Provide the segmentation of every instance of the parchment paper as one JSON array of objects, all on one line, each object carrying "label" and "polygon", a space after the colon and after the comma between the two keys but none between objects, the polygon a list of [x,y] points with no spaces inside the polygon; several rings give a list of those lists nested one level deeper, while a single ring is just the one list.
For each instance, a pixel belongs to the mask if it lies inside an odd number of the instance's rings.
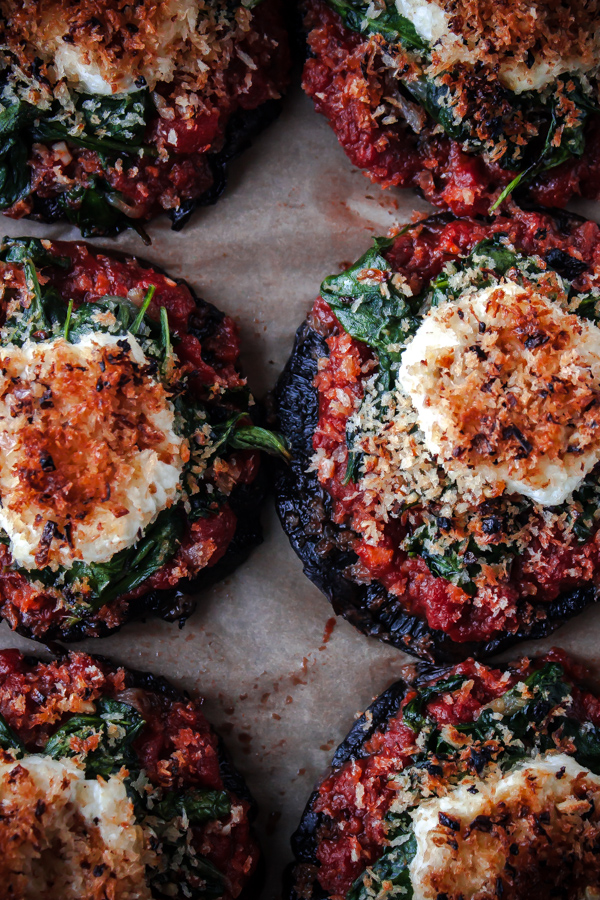
[{"label": "parchment paper", "polygon": [[[290,858],[289,839],[312,788],[357,714],[397,676],[409,657],[363,636],[341,619],[333,620],[330,605],[304,576],[269,503],[264,513],[265,541],[243,568],[201,597],[197,612],[183,629],[162,622],[132,623],[114,637],[78,645],[122,663],[167,676],[177,685],[205,697],[206,714],[220,730],[262,808],[258,828],[269,872],[263,900],[279,897],[281,871]],[[408,221],[414,211],[428,211],[430,206],[410,192],[384,192],[351,167],[328,126],[297,88],[290,94],[282,117],[234,167],[228,192],[216,207],[199,213],[183,233],[171,233],[165,220],[150,226],[153,244],[148,249],[134,233],[96,243],[137,253],[188,280],[204,297],[232,315],[242,328],[245,370],[257,397],[271,388],[290,351],[294,332],[316,296],[322,278],[355,259],[369,247],[371,234],[384,234],[393,223]],[[525,645],[505,658],[558,644],[599,670],[600,608],[594,608],[565,626],[550,640]],[[0,226],[6,234],[77,239],[75,229],[2,219]],[[0,645],[36,652],[36,645],[14,635],[3,625],[0,629]],[[591,218],[600,218],[599,205],[581,203],[576,209]]]}]

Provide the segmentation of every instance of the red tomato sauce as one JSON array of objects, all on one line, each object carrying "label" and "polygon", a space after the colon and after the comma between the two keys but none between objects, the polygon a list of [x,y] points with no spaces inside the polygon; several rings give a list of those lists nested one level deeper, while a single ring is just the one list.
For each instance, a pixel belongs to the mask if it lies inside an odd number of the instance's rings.
[{"label": "red tomato sauce", "polygon": [[[591,583],[600,574],[600,544],[597,531],[586,543],[566,546],[553,539],[545,548],[536,540],[524,555],[514,561],[508,581],[488,586],[484,597],[480,591],[473,597],[445,579],[434,575],[420,557],[410,558],[399,546],[406,533],[399,519],[390,520],[376,546],[361,538],[361,524],[367,508],[365,499],[355,483],[344,484],[348,458],[345,427],[354,409],[354,398],[362,398],[365,369],[373,356],[369,348],[344,332],[326,302],[320,297],[311,311],[310,322],[326,338],[330,353],[326,363],[321,362],[315,384],[319,394],[319,422],[312,441],[315,450],[323,449],[331,464],[331,476],[321,482],[334,500],[334,520],[351,528],[357,536],[354,545],[365,579],[376,579],[395,595],[407,612],[426,619],[431,628],[441,629],[457,642],[488,640],[501,633],[513,632],[539,614],[530,603],[549,603],[566,590]],[[567,235],[550,216],[533,212],[495,219],[491,225],[465,218],[448,223],[442,216],[399,236],[385,255],[395,271],[404,275],[415,295],[440,272],[445,262],[466,254],[482,239],[498,233],[505,233],[522,253],[544,255],[550,249],[561,249],[590,267],[574,284],[579,291],[591,287],[591,273],[600,269],[600,228],[595,222],[581,222]],[[341,395],[349,398],[344,404],[340,400]]]},{"label": "red tomato sauce", "polygon": [[[308,0],[306,24],[309,31],[308,43],[313,56],[306,61],[303,77],[303,88],[314,101],[316,110],[327,118],[343,148],[353,164],[366,171],[370,178],[386,186],[415,187],[433,204],[450,208],[455,215],[485,215],[502,189],[515,177],[516,173],[487,162],[481,157],[464,152],[459,143],[442,134],[434,134],[434,123],[430,119],[417,136],[407,124],[381,124],[381,119],[374,116],[386,91],[386,81],[373,61],[369,40],[345,27],[341,18],[322,0]],[[589,126],[584,155],[579,159],[572,159],[538,176],[531,189],[531,197],[536,202],[549,207],[563,207],[574,196],[580,195],[593,199],[597,197],[600,180],[600,122],[596,116]]]},{"label": "red tomato sauce", "polygon": [[[111,668],[106,662],[97,660],[84,653],[73,653],[64,660],[47,663],[29,661],[17,650],[0,650],[0,712],[31,753],[39,752],[53,733],[73,715],[90,714],[92,703],[105,696],[130,704],[140,712],[146,723],[133,746],[151,783],[166,790],[183,791],[194,788],[225,790],[219,769],[218,738],[200,709],[201,701],[174,700],[168,695],[130,687],[126,670]],[[195,840],[201,851],[226,877],[230,886],[223,895],[223,900],[237,896],[257,865],[260,850],[250,832],[247,801],[232,797],[243,809],[243,815],[223,831],[211,834],[210,823],[194,829]]]},{"label": "red tomato sauce", "polygon": [[[390,776],[411,764],[415,751],[415,732],[402,723],[402,710],[416,694],[408,690],[398,713],[385,722],[363,746],[360,759],[346,763],[321,783],[313,809],[327,818],[317,833],[318,880],[329,896],[343,898],[356,878],[378,859],[385,844],[385,816],[397,794],[390,782]],[[460,691],[435,698],[425,706],[426,713],[440,725],[468,723],[475,719],[481,707],[500,696],[544,663],[556,662],[562,665],[568,679],[581,679],[587,677],[586,671],[575,663],[561,650],[554,649],[538,661],[523,659],[510,669],[508,678],[501,669],[493,669],[469,659],[442,674],[442,681],[455,674],[465,675],[468,680]],[[588,691],[576,687],[571,691],[574,701],[572,715],[581,722],[590,721],[596,725],[600,715],[600,700]]]}]

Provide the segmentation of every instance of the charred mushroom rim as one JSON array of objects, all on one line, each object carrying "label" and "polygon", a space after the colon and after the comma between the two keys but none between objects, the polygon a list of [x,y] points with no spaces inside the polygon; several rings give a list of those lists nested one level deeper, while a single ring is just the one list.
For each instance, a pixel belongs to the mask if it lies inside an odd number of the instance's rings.
[{"label": "charred mushroom rim", "polygon": [[130,257],[109,256],[82,244],[6,238],[0,248],[2,329],[0,333],[0,614],[15,630],[37,639],[70,639],[108,634],[128,619],[151,611],[170,619],[188,616],[194,606],[187,594],[224,577],[261,539],[258,511],[263,492],[259,451],[288,455],[282,438],[252,422],[256,407],[238,367],[239,345],[236,324],[212,306],[195,298],[188,287]]},{"label": "charred mushroom rim", "polygon": [[46,663],[26,656],[15,650],[0,650],[0,868],[4,897],[38,896],[54,900],[126,900],[164,897],[197,900],[253,898],[259,876],[259,850],[249,825],[256,815],[255,805],[241,776],[233,769],[220,740],[201,712],[201,701],[193,701],[160,678],[114,666],[106,660],[77,652]]},{"label": "charred mushroom rim", "polygon": [[596,199],[600,180],[600,39],[597,26],[600,8],[596,0],[351,0],[304,0],[309,53],[304,72],[304,87],[319,111],[327,117],[351,161],[385,186],[417,187],[430,201],[460,215],[486,215],[512,193],[549,207],[565,205],[574,194]]},{"label": "charred mushroom rim", "polygon": [[313,792],[292,842],[296,862],[287,873],[285,900],[482,900],[556,897],[562,900],[591,900],[600,894],[600,700],[585,687],[586,672],[558,649],[539,659],[523,659],[503,669],[492,669],[470,659],[447,670],[420,664],[380,696],[357,722],[334,756],[330,773]]},{"label": "charred mushroom rim", "polygon": [[380,239],[353,267],[326,279],[307,321],[298,331],[294,350],[275,392],[280,425],[292,448],[293,465],[277,469],[276,494],[280,519],[310,579],[329,597],[336,611],[361,630],[431,660],[454,661],[495,651],[521,638],[543,636],[596,599],[600,559],[598,534],[600,355],[600,230],[598,224],[562,214],[518,211],[486,221],[441,214],[402,229],[395,237]]},{"label": "charred mushroom rim", "polygon": [[47,221],[66,219],[79,228],[84,236],[113,235],[130,226],[144,235],[143,223],[166,210],[176,230],[182,227],[198,205],[214,203],[225,188],[227,163],[249,144],[250,139],[279,113],[281,94],[288,81],[289,53],[281,0],[168,0],[162,3],[95,0],[75,3],[63,0],[2,1],[0,10],[0,209],[13,218],[29,216]]}]

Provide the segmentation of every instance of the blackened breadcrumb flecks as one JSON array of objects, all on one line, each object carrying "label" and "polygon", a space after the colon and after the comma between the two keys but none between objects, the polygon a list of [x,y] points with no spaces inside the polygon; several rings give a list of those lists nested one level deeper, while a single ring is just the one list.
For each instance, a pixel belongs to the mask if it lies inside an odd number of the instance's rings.
[{"label": "blackened breadcrumb flecks", "polygon": [[0,866],[6,897],[30,894],[72,900],[99,900],[109,895],[117,900],[180,896],[201,900],[206,890],[217,900],[251,897],[257,886],[259,851],[251,829],[255,807],[240,776],[233,770],[214,731],[201,712],[201,701],[191,700],[160,679],[114,666],[79,652],[51,662],[34,661],[11,649],[0,652],[0,712],[2,719],[0,774],[0,842],[3,851]]},{"label": "blackened breadcrumb flecks", "polygon": [[432,203],[450,208],[456,214],[486,214],[514,190],[548,206],[564,206],[574,194],[596,198],[600,163],[600,108],[598,78],[600,55],[596,24],[598,12],[596,3],[549,2],[492,4],[479,0],[469,4],[410,2],[349,3],[344,0],[306,0],[304,6],[311,54],[304,69],[304,86],[319,112],[327,117],[352,162],[385,186],[417,187]]},{"label": "blackened breadcrumb flecks", "polygon": [[446,670],[422,665],[387,690],[357,722],[335,755],[331,771],[315,789],[292,841],[295,859],[286,876],[285,900],[381,900],[385,897],[413,896],[422,900],[459,900],[468,897],[522,899],[524,889],[531,898],[543,898],[550,891],[572,900],[595,896],[600,889],[597,800],[600,782],[595,746],[600,739],[600,703],[587,684],[587,673],[558,649],[539,659],[523,659],[503,669],[487,667],[470,660]]},{"label": "blackened breadcrumb flecks", "polygon": [[[308,575],[330,598],[335,608],[361,629],[426,658],[457,659],[469,653],[486,653],[526,636],[542,636],[595,599],[598,574],[598,494],[595,439],[597,321],[600,248],[597,224],[566,217],[557,222],[546,213],[521,213],[510,219],[499,217],[492,223],[435,216],[382,241],[342,276],[327,278],[278,387],[279,416],[296,456],[291,468],[277,473],[279,514]],[[505,345],[489,303],[499,292],[516,318]],[[571,282],[548,265],[557,250],[582,264]],[[362,267],[376,262],[389,296],[361,278]],[[437,323],[425,342],[420,329],[450,316],[457,327],[443,342]],[[537,297],[520,319],[519,297]],[[393,288],[398,277],[409,293]]]},{"label": "blackened breadcrumb flecks", "polygon": [[8,3],[3,6],[0,111],[7,140],[0,154],[0,170],[12,179],[0,190],[0,208],[12,217],[32,216],[48,220],[65,218],[80,228],[84,236],[113,234],[131,226],[143,232],[143,222],[167,211],[175,227],[182,227],[197,206],[215,202],[225,186],[227,162],[248,145],[250,138],[275,117],[288,79],[289,59],[281,0],[264,0],[251,6],[224,0],[170,0],[166,3],[107,3],[94,0],[73,6],[60,0],[37,0],[25,3]]}]

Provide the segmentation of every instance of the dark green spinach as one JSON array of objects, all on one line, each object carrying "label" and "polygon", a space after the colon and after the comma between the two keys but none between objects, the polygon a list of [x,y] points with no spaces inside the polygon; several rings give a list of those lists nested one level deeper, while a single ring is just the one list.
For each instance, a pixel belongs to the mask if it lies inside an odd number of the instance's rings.
[{"label": "dark green spinach", "polygon": [[174,556],[181,542],[186,527],[180,507],[172,507],[161,512],[154,523],[135,544],[120,551],[105,563],[85,563],[76,561],[70,569],[60,569],[56,572],[41,570],[34,572],[47,587],[51,584],[63,585],[66,594],[72,593],[74,616],[69,620],[72,625],[81,617],[98,609],[121,595],[129,593],[162,567]]},{"label": "dark green spinach", "polygon": [[227,791],[207,790],[191,790],[184,793],[168,792],[164,793],[159,801],[153,804],[149,813],[166,821],[185,814],[191,825],[199,825],[207,821],[223,818],[231,813],[231,802]]},{"label": "dark green spinach", "polygon": [[[403,709],[402,721],[418,734],[424,736],[413,762],[415,773],[436,764],[441,773],[446,762],[456,761],[458,778],[473,765],[479,775],[483,766],[493,759],[506,771],[516,763],[538,753],[553,751],[561,741],[572,743],[576,761],[598,775],[600,771],[600,728],[589,723],[583,725],[569,714],[572,697],[572,685],[566,680],[563,666],[551,661],[532,673],[489,705],[484,706],[474,721],[454,726],[456,731],[470,739],[471,754],[467,754],[465,745],[452,746],[442,736],[442,727],[424,711],[427,703],[450,692],[458,691],[468,678],[464,675],[456,675],[428,686],[419,688],[417,694]],[[390,885],[401,887],[403,897],[413,897],[409,868],[417,849],[410,813],[395,814],[390,811],[386,817],[386,846],[378,860],[357,879],[348,892],[346,900],[370,900],[386,896]],[[416,792],[415,803],[420,800]]]},{"label": "dark green spinach", "polygon": [[382,252],[393,245],[395,238],[375,238],[373,247],[352,266],[340,274],[326,278],[321,285],[321,295],[333,310],[346,332],[356,339],[362,341],[377,351],[381,367],[388,369],[393,362],[399,362],[402,354],[402,345],[415,329],[414,311],[409,300],[394,282],[394,272]]},{"label": "dark green spinach", "polygon": [[17,751],[19,756],[25,753],[25,748],[23,743],[13,729],[9,726],[4,717],[0,713],[0,748],[7,751],[12,750]]},{"label": "dark green spinach", "polygon": [[388,841],[402,840],[402,842],[386,847],[381,857],[354,882],[347,894],[346,900],[372,900],[376,897],[385,896],[393,892],[393,888],[401,888],[400,892],[403,899],[410,900],[415,895],[410,876],[410,865],[417,851],[417,843],[413,832],[409,830],[411,826],[408,817],[403,817],[401,826],[388,831]]},{"label": "dark green spinach", "polygon": [[424,710],[429,701],[438,696],[456,691],[465,683],[466,679],[464,675],[455,675],[448,679],[436,682],[434,685],[419,689],[416,696],[403,708],[403,720],[406,725],[414,731],[418,733],[423,729],[427,720]]},{"label": "dark green spinach", "polygon": [[214,425],[212,429],[213,440],[212,438],[213,457],[219,455],[225,448],[259,450],[287,461],[291,458],[288,444],[286,438],[279,434],[249,423],[248,413],[237,413],[221,424]]}]

